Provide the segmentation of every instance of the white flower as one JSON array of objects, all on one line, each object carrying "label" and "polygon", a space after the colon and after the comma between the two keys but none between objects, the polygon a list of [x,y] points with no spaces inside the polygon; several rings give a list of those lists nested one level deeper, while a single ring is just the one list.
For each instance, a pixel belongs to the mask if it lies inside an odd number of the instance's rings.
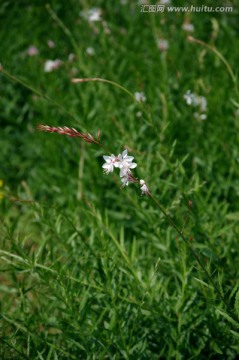
[{"label": "white flower", "polygon": [[49,48],[55,48],[55,44],[53,40],[48,40],[48,42],[47,43]]},{"label": "white flower", "polygon": [[68,56],[68,58],[69,62],[73,62],[75,59],[75,54],[74,53],[70,53]]},{"label": "white flower", "polygon": [[27,55],[30,56],[35,56],[39,54],[39,51],[36,46],[33,45],[31,46],[27,49]]},{"label": "white flower", "polygon": [[140,180],[140,183],[141,187],[140,188],[142,192],[142,195],[148,195],[149,194],[149,190],[147,186],[148,185],[146,185],[144,180]]},{"label": "white flower", "polygon": [[86,54],[90,56],[94,56],[95,54],[95,52],[94,48],[90,47],[87,47],[86,50]]},{"label": "white flower", "polygon": [[199,96],[193,93],[189,90],[184,94],[184,98],[187,104],[187,105],[191,105],[194,107],[198,107],[201,113],[202,112],[206,112],[207,110],[207,101],[205,97],[203,96]]},{"label": "white flower", "polygon": [[189,105],[195,105],[195,103],[196,99],[195,94],[194,94],[189,90],[184,94],[184,98],[188,106]]},{"label": "white flower", "polygon": [[194,25],[189,23],[185,23],[182,25],[182,29],[188,32],[194,32]]},{"label": "white flower", "polygon": [[124,177],[131,173],[131,169],[135,168],[137,165],[137,164],[132,162],[134,158],[135,157],[129,156],[128,155],[128,151],[127,149],[122,152],[123,153],[118,155],[118,162],[117,166],[120,170],[120,177]]},{"label": "white flower", "polygon": [[133,176],[131,174],[131,169],[135,168],[137,165],[136,163],[132,162],[134,158],[135,157],[129,156],[128,155],[128,150],[126,149],[120,154],[119,154],[117,158],[116,156],[112,154],[111,156],[103,156],[105,162],[102,167],[104,168],[104,172],[108,175],[111,171],[112,173],[115,167],[120,169],[120,176],[122,183],[123,186],[127,186],[129,182],[134,182],[135,180]]},{"label": "white flower", "polygon": [[135,163],[131,163],[124,161],[126,162],[120,162],[118,165],[118,166],[120,169],[120,177],[123,177],[129,174],[131,174],[131,170],[129,169],[132,169],[136,167],[138,165]]},{"label": "white flower", "polygon": [[194,116],[197,120],[206,120],[207,119],[207,115],[204,113],[201,114],[197,112],[196,113],[195,111]]},{"label": "white flower", "polygon": [[82,16],[90,22],[95,22],[103,20],[101,18],[101,16],[102,12],[100,8],[93,8],[86,11],[82,11],[80,15]]},{"label": "white flower", "polygon": [[44,65],[44,71],[47,72],[51,72],[56,69],[60,67],[62,65],[62,61],[58,59],[54,60],[47,60]]},{"label": "white flower", "polygon": [[134,157],[130,156],[128,156],[128,151],[127,149],[123,151],[121,155],[120,153],[118,156],[119,161],[122,162],[126,161],[127,162],[131,163],[133,161]]},{"label": "white flower", "polygon": [[119,167],[117,166],[118,162],[117,158],[113,154],[110,156],[103,156],[103,157],[105,161],[105,162],[102,167],[104,168],[104,172],[107,174],[110,174],[108,173],[113,172],[114,168],[115,167]]},{"label": "white flower", "polygon": [[134,96],[135,96],[136,101],[141,102],[145,102],[146,100],[146,98],[143,92],[135,92]]},{"label": "white flower", "polygon": [[206,115],[207,109],[207,99],[203,96],[198,96],[198,95],[193,93],[189,90],[185,93],[184,98],[187,104],[192,106],[198,110],[199,111],[194,113],[194,117],[199,120],[206,120],[207,118],[207,113]]},{"label": "white flower", "polygon": [[168,40],[164,39],[159,39],[161,38],[157,39],[157,47],[162,51],[167,51],[169,47],[169,45]]}]

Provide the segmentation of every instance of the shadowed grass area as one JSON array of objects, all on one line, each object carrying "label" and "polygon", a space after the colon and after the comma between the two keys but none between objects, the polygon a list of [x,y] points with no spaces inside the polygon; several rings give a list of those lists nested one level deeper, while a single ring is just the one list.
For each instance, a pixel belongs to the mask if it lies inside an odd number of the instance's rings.
[{"label": "shadowed grass area", "polygon": [[[1,323],[0,354],[3,359],[236,359],[239,352],[238,340],[239,336],[238,201],[239,190],[238,149],[239,100],[237,87],[238,33],[238,8],[235,1],[232,13],[143,12],[136,1],[101,2],[89,2],[72,0],[68,2],[52,1],[49,5],[41,1],[3,2],[0,6],[0,38],[1,58],[0,87],[1,125],[0,148],[0,279]],[[138,184],[131,184],[122,189],[120,179],[116,171],[108,176],[103,174],[103,155],[121,154],[126,147],[138,165],[133,171],[135,177],[146,181],[152,195],[172,219],[188,241],[187,245],[150,197],[142,196]],[[109,150],[108,154],[101,148],[79,139],[36,131],[39,124],[61,127],[66,126],[94,136],[101,130],[101,143]],[[61,60],[58,67],[49,72],[44,71],[46,60]],[[72,83],[73,78],[102,78],[110,82],[93,81]],[[204,268],[206,273],[190,252],[190,245]],[[134,99],[136,92],[147,99],[141,102]],[[37,47],[37,54],[29,56],[30,46]],[[183,2],[172,2],[173,6],[185,6]],[[92,8],[100,8],[100,13],[92,13]],[[94,14],[100,21],[91,21]]]}]

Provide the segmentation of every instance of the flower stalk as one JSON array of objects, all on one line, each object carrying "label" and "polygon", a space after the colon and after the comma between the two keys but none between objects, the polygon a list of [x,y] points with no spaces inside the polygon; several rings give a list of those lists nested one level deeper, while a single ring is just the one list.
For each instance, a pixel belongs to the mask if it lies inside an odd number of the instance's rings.
[{"label": "flower stalk", "polygon": [[74,128],[70,128],[65,126],[63,127],[56,127],[45,125],[40,125],[42,124],[38,125],[37,129],[41,131],[53,133],[56,133],[69,136],[72,137],[78,137],[82,139],[84,141],[90,143],[99,144],[100,142],[100,131],[98,131],[97,138],[97,140],[95,139],[94,138],[90,133],[86,134],[79,132]]}]

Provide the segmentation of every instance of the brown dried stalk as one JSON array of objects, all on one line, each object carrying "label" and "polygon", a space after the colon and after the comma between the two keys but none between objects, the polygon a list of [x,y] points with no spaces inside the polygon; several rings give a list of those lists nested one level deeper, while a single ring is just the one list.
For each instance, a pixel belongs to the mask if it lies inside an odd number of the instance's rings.
[{"label": "brown dried stalk", "polygon": [[78,137],[82,138],[82,140],[86,142],[91,143],[99,144],[100,138],[100,129],[98,132],[97,140],[95,140],[93,136],[90,133],[86,134],[79,132],[74,128],[70,128],[65,126],[63,127],[56,127],[45,125],[39,125],[37,126],[38,130],[46,132],[55,133],[66,135],[72,137]]}]

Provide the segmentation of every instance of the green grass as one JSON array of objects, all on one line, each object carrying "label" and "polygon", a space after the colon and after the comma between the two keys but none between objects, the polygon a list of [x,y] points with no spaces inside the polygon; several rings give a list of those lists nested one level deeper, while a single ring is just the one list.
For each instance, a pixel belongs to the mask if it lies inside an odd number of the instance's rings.
[{"label": "green grass", "polygon": [[[235,0],[233,13],[170,13],[141,13],[137,2],[129,1],[124,5],[120,2],[52,1],[50,9],[42,1],[3,2],[0,6],[0,31],[1,65],[13,78],[0,73],[1,134],[0,139],[0,178],[3,182],[0,192],[0,280],[1,322],[0,359],[236,359],[239,352],[239,245],[238,206],[239,184],[238,108],[239,102],[236,86],[230,74],[231,68],[236,80],[238,61],[238,10]],[[223,301],[185,243],[150,198],[140,196],[139,185],[132,184],[121,190],[118,176],[103,174],[102,168],[104,151],[97,146],[64,136],[38,132],[36,128],[38,124],[73,127],[95,135],[100,128],[102,143],[117,156],[127,146],[138,164],[134,176],[146,181],[152,194],[181,230],[187,213],[189,199],[193,203],[184,231],[185,236],[219,290]],[[208,99],[207,120],[201,121],[194,119],[195,109],[187,105],[183,97],[188,89]],[[71,84],[72,77],[98,77],[115,82],[132,93],[143,91],[148,100],[144,103],[137,103],[125,91],[111,84],[95,82]],[[81,10],[98,6],[111,32],[106,34],[102,22],[90,23],[79,16]],[[188,40],[182,25],[187,18],[196,27],[192,35],[220,51],[218,55],[206,46]],[[63,60],[63,66],[50,73],[44,73],[44,61],[57,58]],[[156,38],[166,38],[170,44],[167,52],[159,51]],[[25,54],[30,44],[37,46],[40,54],[31,58]],[[95,56],[86,55],[87,47],[94,47]],[[46,44],[50,38],[56,43],[52,50]],[[70,53],[76,54],[73,63],[67,59]],[[230,67],[229,71],[219,56],[224,57]],[[179,1],[173,5],[186,5]]]}]

